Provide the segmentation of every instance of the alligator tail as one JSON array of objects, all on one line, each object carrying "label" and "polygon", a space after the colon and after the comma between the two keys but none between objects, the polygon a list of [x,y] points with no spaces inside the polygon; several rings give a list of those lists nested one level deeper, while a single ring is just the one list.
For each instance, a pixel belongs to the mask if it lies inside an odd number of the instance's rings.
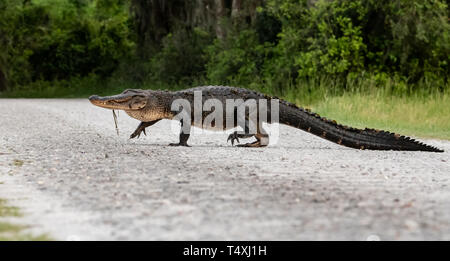
[{"label": "alligator tail", "polygon": [[280,112],[279,122],[293,127],[298,128],[340,145],[358,149],[379,150],[421,151],[438,152],[443,152],[443,150],[427,145],[408,137],[386,131],[373,129],[359,129],[341,125],[335,121],[327,119],[306,109],[298,107],[294,104],[280,100]]}]

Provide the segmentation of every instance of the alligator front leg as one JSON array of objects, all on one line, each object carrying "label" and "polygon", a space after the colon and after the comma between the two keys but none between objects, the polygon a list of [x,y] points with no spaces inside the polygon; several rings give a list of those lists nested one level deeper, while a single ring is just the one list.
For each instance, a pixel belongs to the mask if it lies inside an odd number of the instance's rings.
[{"label": "alligator front leg", "polygon": [[191,147],[187,144],[187,140],[189,139],[190,134],[188,134],[180,133],[180,139],[179,143],[171,143],[168,145],[173,146],[182,146]]},{"label": "alligator front leg", "polygon": [[146,136],[145,128],[153,125],[159,121],[161,120],[154,120],[156,121],[145,122],[141,122],[135,131],[130,135],[130,139],[137,137],[139,138],[142,131]]},{"label": "alligator front leg", "polygon": [[182,146],[191,147],[187,144],[188,138],[189,140],[190,134],[188,133],[184,133],[183,130],[183,121],[181,121],[181,128],[179,138],[179,143],[170,143],[169,146]]}]

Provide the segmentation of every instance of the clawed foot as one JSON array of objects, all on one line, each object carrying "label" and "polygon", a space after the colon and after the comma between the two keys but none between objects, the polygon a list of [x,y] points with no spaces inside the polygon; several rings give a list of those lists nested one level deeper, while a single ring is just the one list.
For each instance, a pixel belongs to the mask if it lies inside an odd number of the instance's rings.
[{"label": "clawed foot", "polygon": [[130,139],[132,139],[136,137],[139,138],[141,133],[143,132],[145,136],[146,134],[145,128],[138,128],[130,135]]},{"label": "clawed foot", "polygon": [[251,143],[242,144],[236,145],[239,147],[264,147],[268,145],[262,145],[260,141],[256,141]]},{"label": "clawed foot", "polygon": [[190,147],[187,143],[170,143],[169,146],[181,146]]},{"label": "clawed foot", "polygon": [[227,142],[231,140],[232,146],[234,146],[234,142],[235,140],[239,143],[240,143],[237,132],[233,132],[235,133],[230,134],[227,139]]}]

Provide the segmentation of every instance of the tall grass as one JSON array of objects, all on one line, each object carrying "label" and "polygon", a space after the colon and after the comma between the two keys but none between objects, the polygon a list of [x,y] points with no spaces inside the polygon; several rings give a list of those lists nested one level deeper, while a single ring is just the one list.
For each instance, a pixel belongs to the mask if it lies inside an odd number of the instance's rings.
[{"label": "tall grass", "polygon": [[[406,135],[431,138],[450,139],[450,89],[448,84],[440,88],[433,86],[423,86],[432,83],[420,82],[421,86],[404,86],[403,82],[388,81],[382,86],[376,86],[375,82],[369,80],[365,82],[359,81],[354,82],[344,90],[334,82],[323,79],[322,81],[310,82],[305,82],[296,88],[287,88],[282,96],[286,99],[300,106],[309,108],[323,116],[335,120],[340,123],[354,127],[362,128],[366,127],[386,130]],[[399,88],[407,88],[407,90],[400,91]]]},{"label": "tall grass", "polygon": [[450,92],[440,94],[434,94],[427,97],[419,96],[384,96],[375,94],[359,93],[347,93],[341,96],[327,97],[321,101],[319,101],[309,104],[310,108],[321,115],[347,125],[362,128],[367,127],[387,130],[405,135],[432,138],[450,139]]}]

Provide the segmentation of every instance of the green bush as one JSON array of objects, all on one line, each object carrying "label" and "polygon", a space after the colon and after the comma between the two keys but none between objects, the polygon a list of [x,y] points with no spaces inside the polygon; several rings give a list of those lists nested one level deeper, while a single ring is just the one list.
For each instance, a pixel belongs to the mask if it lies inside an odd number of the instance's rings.
[{"label": "green bush", "polygon": [[319,0],[314,7],[308,8],[305,1],[290,0],[286,1],[274,0],[268,0],[266,8],[271,14],[279,19],[283,24],[279,42],[275,49],[276,56],[273,61],[268,61],[267,65],[269,77],[273,78],[288,71],[296,77],[313,77],[319,74],[325,74],[332,77],[353,78],[365,71],[376,73],[387,73],[404,79],[409,83],[415,83],[424,77],[437,79],[442,78],[447,79],[449,73],[448,56],[450,52],[449,26],[447,14],[448,7],[443,1],[433,0],[399,0],[389,1],[367,0],[348,1],[342,0],[331,1]]},{"label": "green bush", "polygon": [[207,79],[213,84],[234,84],[249,85],[253,83],[257,83],[261,81],[262,69],[265,61],[271,50],[272,44],[268,43],[263,44],[259,44],[257,33],[251,29],[247,29],[239,32],[230,33],[226,38],[221,40],[216,39],[213,44],[207,48],[208,61],[207,68]]},{"label": "green bush", "polygon": [[[134,49],[134,44],[129,27],[128,14],[123,5],[119,5],[120,1],[100,0],[86,2],[70,0],[60,1],[45,0],[33,1],[24,4],[17,0],[5,0],[5,6],[0,7],[0,33],[3,37],[0,43],[1,49],[0,53],[2,68],[6,68],[7,79],[10,85],[26,85],[32,82],[39,81],[66,80],[75,77],[83,77],[93,73],[103,77],[109,76],[117,66],[120,60],[131,55]],[[107,3],[116,3],[116,7]],[[107,6],[103,10],[101,6]]]},{"label": "green bush", "polygon": [[172,84],[177,83],[191,84],[194,80],[204,76],[205,72],[206,57],[204,55],[206,47],[212,42],[212,38],[209,33],[198,28],[180,28],[174,32],[169,34],[163,39],[162,44],[163,45],[160,51],[152,56],[149,63],[150,72],[149,73],[149,79],[153,81],[159,81]]},{"label": "green bush", "polygon": [[392,88],[397,92],[407,92],[425,81],[435,88],[447,86],[449,72],[448,57],[450,50],[449,27],[447,15],[447,6],[443,1],[433,0],[392,1],[364,0],[351,1],[341,0],[329,1],[325,0],[317,1],[314,6],[308,6],[308,0],[267,0],[265,6],[258,11],[264,16],[277,19],[282,25],[276,40],[273,36],[274,31],[261,31],[272,36],[264,38],[252,29],[244,30],[230,34],[225,39],[217,40],[208,49],[207,77],[212,83],[234,83],[248,86],[252,83],[261,83],[281,92],[282,88],[325,77],[341,84],[334,88],[344,88],[350,83],[371,75],[376,80],[374,87],[390,85],[387,82],[397,82]]}]

